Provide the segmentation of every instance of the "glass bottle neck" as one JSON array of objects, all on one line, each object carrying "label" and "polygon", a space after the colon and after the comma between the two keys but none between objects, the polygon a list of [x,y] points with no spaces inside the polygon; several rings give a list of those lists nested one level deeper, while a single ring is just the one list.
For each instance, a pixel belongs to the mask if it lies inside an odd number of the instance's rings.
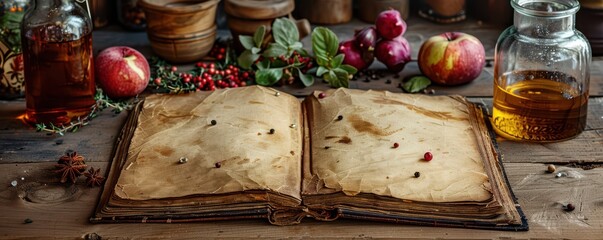
[{"label": "glass bottle neck", "polygon": [[577,1],[564,1],[524,0],[513,0],[511,3],[515,10],[514,17],[514,25],[520,35],[533,38],[549,39],[570,37],[574,35],[575,25],[575,14],[579,8]]}]

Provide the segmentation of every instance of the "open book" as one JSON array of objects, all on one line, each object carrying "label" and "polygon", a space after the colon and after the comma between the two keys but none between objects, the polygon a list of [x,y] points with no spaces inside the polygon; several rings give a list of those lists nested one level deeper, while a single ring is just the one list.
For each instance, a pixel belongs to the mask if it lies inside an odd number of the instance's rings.
[{"label": "open book", "polygon": [[[459,96],[432,96],[346,89],[335,89],[315,93],[300,102],[297,98],[270,88],[250,87],[176,95],[153,95],[148,97],[133,110],[124,127],[116,146],[111,169],[92,222],[181,222],[252,218],[264,218],[277,225],[298,224],[305,216],[320,220],[348,218],[430,225],[515,230],[527,230],[527,223],[507,183],[495,143],[480,107]],[[433,157],[430,162],[423,157],[429,151]]]}]

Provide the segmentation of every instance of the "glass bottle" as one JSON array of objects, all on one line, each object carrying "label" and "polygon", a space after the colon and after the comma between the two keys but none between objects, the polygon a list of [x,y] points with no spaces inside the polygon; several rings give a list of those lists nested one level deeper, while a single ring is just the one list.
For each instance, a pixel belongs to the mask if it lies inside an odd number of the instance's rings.
[{"label": "glass bottle", "polygon": [[60,126],[88,114],[95,103],[95,88],[93,62],[92,35],[92,24],[89,13],[76,1],[85,2],[85,0],[34,0],[32,5],[25,14],[21,26],[21,37],[25,70],[26,100],[26,110],[25,119],[31,123],[52,123]]},{"label": "glass bottle", "polygon": [[575,29],[575,15],[580,7],[577,0],[512,0],[511,4],[514,9],[514,25],[505,30],[498,39],[495,49],[493,110],[492,122],[495,131],[500,135],[511,140],[541,142],[553,142],[573,138],[583,131],[586,125],[587,107],[589,91],[590,69],[592,55],[590,46],[584,35]]}]

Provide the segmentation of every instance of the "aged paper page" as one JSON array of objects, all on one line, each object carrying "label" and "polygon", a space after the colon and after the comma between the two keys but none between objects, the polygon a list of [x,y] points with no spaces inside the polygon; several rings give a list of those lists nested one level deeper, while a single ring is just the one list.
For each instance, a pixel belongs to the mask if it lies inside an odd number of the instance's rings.
[{"label": "aged paper page", "polygon": [[[276,90],[260,87],[247,87],[209,92],[175,95],[153,95],[146,99],[128,154],[128,157],[115,188],[116,195],[122,199],[142,200],[168,198],[202,194],[221,194],[252,190],[270,190],[300,199],[301,157],[301,109],[298,99],[287,94],[275,94]],[[180,158],[187,158],[187,163],[179,163]]]}]

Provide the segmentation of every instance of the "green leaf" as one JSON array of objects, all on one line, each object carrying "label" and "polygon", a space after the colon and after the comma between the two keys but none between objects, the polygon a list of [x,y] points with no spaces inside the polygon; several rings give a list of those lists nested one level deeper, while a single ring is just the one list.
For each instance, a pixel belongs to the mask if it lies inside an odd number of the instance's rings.
[{"label": "green leaf", "polygon": [[264,57],[277,57],[286,55],[288,51],[286,47],[282,46],[281,44],[275,43],[271,43],[268,48],[268,49],[265,50],[263,54]]},{"label": "green leaf", "polygon": [[334,74],[335,72],[336,78],[335,80],[330,82],[330,85],[334,87],[343,87],[348,88],[349,86],[349,80],[350,74],[346,71],[340,68],[335,68],[337,69],[333,69]]},{"label": "green leaf", "polygon": [[239,41],[240,41],[244,48],[248,50],[254,48],[255,44],[254,45],[254,40],[251,36],[241,35],[239,37]]},{"label": "green leaf", "polygon": [[318,27],[313,30],[312,37],[312,48],[316,56],[319,57],[326,58],[327,60],[333,57],[337,54],[339,43],[339,41],[337,37],[332,31],[327,28],[323,27]]},{"label": "green leaf", "polygon": [[292,50],[294,50],[301,51],[303,48],[303,44],[300,42],[296,42],[290,46],[288,47]]},{"label": "green leaf", "polygon": [[272,32],[275,42],[280,44],[284,46],[291,46],[295,43],[299,41],[299,33],[297,27],[293,21],[287,18],[279,18],[274,21],[272,29]]},{"label": "green leaf", "polygon": [[266,69],[270,68],[270,64],[271,65],[269,60],[268,59],[264,59],[264,60],[257,63],[256,65],[260,70],[262,69]]},{"label": "green leaf", "polygon": [[255,42],[255,47],[260,48],[264,40],[266,30],[266,26],[262,25],[261,26],[257,28],[254,34],[253,38],[254,44]]},{"label": "green leaf", "polygon": [[324,75],[326,73],[330,71],[326,68],[322,66],[319,66],[317,70],[317,71],[316,75],[320,77]]},{"label": "green leaf", "polygon": [[256,82],[258,85],[267,86],[271,86],[278,82],[282,77],[283,73],[283,69],[281,68],[273,68],[269,69],[261,69],[256,72]]},{"label": "green leaf", "polygon": [[253,53],[249,50],[245,50],[237,59],[237,61],[240,66],[245,69],[250,69],[252,65],[260,56],[259,54],[255,54]]},{"label": "green leaf", "polygon": [[259,54],[261,51],[261,49],[256,47],[252,47],[254,48],[251,48],[251,52],[254,54]]},{"label": "green leaf", "polygon": [[314,84],[314,78],[313,76],[309,74],[305,74],[298,68],[296,68],[297,71],[300,79],[304,86],[308,87]]},{"label": "green leaf", "polygon": [[346,71],[351,75],[355,74],[357,73],[357,69],[354,67],[350,65],[344,64],[338,67]]},{"label": "green leaf", "polygon": [[319,55],[317,54],[315,59],[316,59],[317,64],[320,66],[328,67],[329,65],[329,61],[327,57],[325,56],[327,55]]},{"label": "green leaf", "polygon": [[431,83],[430,79],[424,76],[415,76],[403,84],[403,89],[407,92],[411,93],[415,93],[421,91],[431,84]]},{"label": "green leaf", "polygon": [[345,55],[343,54],[339,54],[333,58],[330,64],[330,65],[332,68],[336,68],[340,67],[343,62]]}]

